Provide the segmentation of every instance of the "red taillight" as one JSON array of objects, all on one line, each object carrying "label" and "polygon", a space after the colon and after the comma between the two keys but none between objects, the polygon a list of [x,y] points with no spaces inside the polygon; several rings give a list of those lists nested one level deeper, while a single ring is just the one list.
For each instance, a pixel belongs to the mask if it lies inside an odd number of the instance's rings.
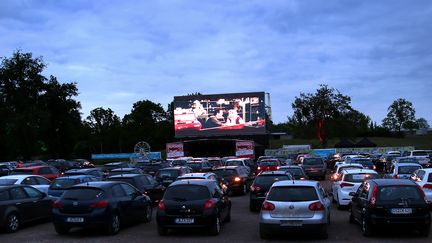
[{"label": "red taillight", "polygon": [[258,165],[257,170],[261,170],[261,167],[259,166]]},{"label": "red taillight", "polygon": [[165,211],[165,205],[163,200],[161,200],[158,204],[158,210]]},{"label": "red taillight", "polygon": [[346,187],[351,187],[355,185],[351,183],[342,182],[340,185],[341,188]]},{"label": "red taillight", "polygon": [[204,209],[206,210],[207,209],[211,209],[215,207],[215,203],[214,201],[210,199],[211,200],[207,200],[204,205]]},{"label": "red taillight", "polygon": [[300,177],[300,180],[305,180],[305,177]]},{"label": "red taillight", "polygon": [[262,206],[261,210],[264,211],[273,211],[275,209],[275,205],[272,203],[265,201],[262,205]]},{"label": "red taillight", "polygon": [[278,166],[277,165],[276,170],[279,170],[280,168],[280,166]]},{"label": "red taillight", "polygon": [[309,210],[314,211],[324,211],[324,205],[320,202],[319,201],[317,202],[311,203],[309,206]]},{"label": "red taillight", "polygon": [[97,202],[90,205],[90,208],[106,208],[109,204],[110,203],[106,200],[102,200],[102,201]]},{"label": "red taillight", "polygon": [[239,177],[235,177],[234,180],[236,182],[240,182],[241,180],[241,178]]},{"label": "red taillight", "polygon": [[251,191],[253,192],[257,192],[261,190],[262,189],[258,186],[251,186]]},{"label": "red taillight", "polygon": [[372,194],[370,201],[370,207],[374,207],[376,205],[377,195],[378,187],[375,185],[373,189]]},{"label": "red taillight", "polygon": [[57,208],[58,209],[62,207],[62,205],[60,201],[58,200],[53,203],[53,208]]},{"label": "red taillight", "polygon": [[394,175],[393,178],[395,179],[399,179],[400,176],[398,175]]},{"label": "red taillight", "polygon": [[372,168],[374,170],[376,170],[376,165],[373,165]]},{"label": "red taillight", "polygon": [[425,189],[432,190],[432,184],[425,184],[423,187],[423,189]]}]

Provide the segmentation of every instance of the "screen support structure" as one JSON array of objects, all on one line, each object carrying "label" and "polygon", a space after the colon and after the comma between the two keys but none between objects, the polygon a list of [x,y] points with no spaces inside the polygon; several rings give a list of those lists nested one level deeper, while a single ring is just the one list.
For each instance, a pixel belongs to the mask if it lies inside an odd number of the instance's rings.
[{"label": "screen support structure", "polygon": [[270,93],[265,93],[265,105],[266,103],[265,107],[268,118],[268,119],[272,121],[272,113],[271,104]]}]

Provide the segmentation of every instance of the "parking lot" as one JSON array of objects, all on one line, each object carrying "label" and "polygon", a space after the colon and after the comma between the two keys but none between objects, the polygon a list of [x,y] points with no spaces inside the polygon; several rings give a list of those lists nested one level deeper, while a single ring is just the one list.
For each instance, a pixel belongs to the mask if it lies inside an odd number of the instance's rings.
[{"label": "parking lot", "polygon": [[[0,237],[3,242],[27,242],[31,241],[46,242],[121,242],[136,242],[140,241],[151,242],[257,242],[262,241],[259,236],[258,229],[258,213],[251,213],[249,210],[249,195],[243,196],[232,196],[232,221],[223,225],[221,234],[217,236],[209,236],[207,232],[198,230],[178,231],[172,232],[167,236],[162,237],[157,234],[156,226],[153,212],[153,219],[151,223],[147,224],[141,224],[123,228],[121,232],[114,236],[108,236],[101,232],[96,231],[74,230],[69,234],[65,236],[61,236],[56,233],[51,222],[29,225],[23,228],[19,232],[12,234],[8,234],[2,233]],[[337,241],[366,242],[432,242],[432,236],[425,238],[418,235],[415,232],[391,231],[379,234],[370,238],[366,238],[362,235],[359,225],[353,225],[348,223],[348,211],[344,210],[340,211],[333,204],[331,216],[331,224],[328,229],[329,231],[329,238],[325,241],[333,242]],[[319,241],[316,237],[305,234],[300,235],[284,235],[278,236],[266,241]],[[327,190],[330,186],[329,180],[321,182]]]}]

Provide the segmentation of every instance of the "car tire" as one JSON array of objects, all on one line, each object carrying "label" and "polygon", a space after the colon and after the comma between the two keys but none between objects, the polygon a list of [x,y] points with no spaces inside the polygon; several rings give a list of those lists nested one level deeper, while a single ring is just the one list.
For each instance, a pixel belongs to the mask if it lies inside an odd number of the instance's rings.
[{"label": "car tire", "polygon": [[57,234],[62,235],[68,234],[70,230],[70,228],[65,226],[55,225],[54,226],[55,230]]},{"label": "car tire", "polygon": [[327,225],[324,225],[324,227],[323,225],[319,234],[319,238],[322,239],[328,239],[328,236]]},{"label": "car tire", "polygon": [[145,218],[143,220],[144,224],[145,223],[151,222],[152,218],[152,209],[151,205],[147,205],[146,209]]},{"label": "car tire", "polygon": [[266,239],[270,238],[270,234],[260,226],[259,230],[260,238],[262,239]]},{"label": "car tire", "polygon": [[158,225],[157,228],[158,234],[161,236],[166,236],[168,233],[168,229]]},{"label": "car tire", "polygon": [[6,221],[5,228],[6,232],[10,233],[14,233],[14,232],[18,231],[19,228],[21,223],[20,219],[17,213],[13,212],[6,217]]},{"label": "car tire", "polygon": [[421,230],[420,231],[420,235],[423,237],[428,237],[430,234],[430,226],[429,226],[427,227],[426,227]]},{"label": "car tire", "polygon": [[362,220],[361,227],[363,235],[366,237],[368,237],[372,235],[372,229],[370,225],[367,221],[365,217],[363,215]]},{"label": "car tire", "polygon": [[109,235],[113,235],[117,234],[120,230],[120,218],[118,214],[114,212],[115,213],[112,213],[110,221],[109,220],[108,230],[107,230]]},{"label": "car tire", "polygon": [[211,235],[215,236],[219,234],[220,232],[221,227],[220,216],[218,215],[215,220],[214,224],[210,227],[210,232],[209,230],[210,235]]}]

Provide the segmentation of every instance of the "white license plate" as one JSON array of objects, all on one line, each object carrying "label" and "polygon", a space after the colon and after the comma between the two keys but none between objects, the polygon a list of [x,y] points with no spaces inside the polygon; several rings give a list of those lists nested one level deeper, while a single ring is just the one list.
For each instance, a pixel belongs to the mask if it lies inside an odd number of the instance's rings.
[{"label": "white license plate", "polygon": [[391,208],[391,213],[394,214],[410,214],[412,213],[412,209],[410,208],[393,208],[392,210]]},{"label": "white license plate", "polygon": [[67,217],[66,220],[66,222],[73,223],[80,223],[84,222],[84,218],[80,217]]},{"label": "white license plate", "polygon": [[297,221],[282,220],[281,222],[280,220],[280,225],[283,226],[299,227],[301,227],[303,225],[302,222],[302,221],[295,220]]},{"label": "white license plate", "polygon": [[193,224],[194,222],[194,218],[176,218],[175,221],[176,224]]}]

